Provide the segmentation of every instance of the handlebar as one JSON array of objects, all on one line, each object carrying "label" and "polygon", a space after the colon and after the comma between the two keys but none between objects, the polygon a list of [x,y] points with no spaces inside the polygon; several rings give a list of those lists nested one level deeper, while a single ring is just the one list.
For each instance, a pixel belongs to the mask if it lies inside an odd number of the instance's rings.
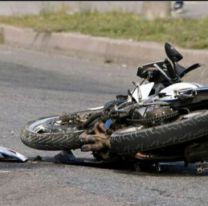
[{"label": "handlebar", "polygon": [[186,74],[189,72],[194,70],[201,66],[201,64],[197,63],[194,64],[190,66],[179,74],[181,78]]},{"label": "handlebar", "polygon": [[[151,75],[154,75],[153,70],[150,70],[151,66],[152,67],[158,71],[159,71],[162,76],[170,83],[177,82],[179,82],[181,78],[182,78],[189,72],[201,66],[199,63],[194,64],[190,66],[187,68],[185,68],[177,63],[173,65],[166,59],[163,61],[159,61],[151,63],[144,65],[143,66],[138,68],[137,75],[138,76],[145,79],[146,78],[151,77]],[[164,70],[164,64],[166,68],[168,72],[167,74]],[[175,66],[174,67],[174,68],[171,67]]]},{"label": "handlebar", "polygon": [[[159,61],[151,63],[144,65],[143,66],[138,68],[137,72],[137,76],[146,79],[147,77],[149,81],[154,82],[158,82],[170,84],[174,83],[179,82],[182,77],[189,72],[201,66],[199,65],[201,64],[194,64],[186,68],[185,68],[177,63],[184,57],[173,47],[169,43],[165,43],[165,51],[168,58],[163,61]],[[161,74],[163,78],[161,80]],[[150,68],[154,68],[155,69],[150,69]]]}]

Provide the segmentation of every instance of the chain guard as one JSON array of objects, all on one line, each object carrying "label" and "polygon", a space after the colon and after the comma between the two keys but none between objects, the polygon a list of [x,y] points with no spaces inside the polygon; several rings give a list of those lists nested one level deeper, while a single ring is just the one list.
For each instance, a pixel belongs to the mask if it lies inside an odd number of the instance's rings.
[{"label": "chain guard", "polygon": [[160,107],[156,108],[153,108],[152,111],[150,111],[146,112],[144,117],[143,118],[139,120],[139,123],[147,127],[155,126],[160,125],[164,123],[166,123],[171,121],[175,119],[179,116],[179,112],[178,111],[174,111],[172,108],[168,107]]}]

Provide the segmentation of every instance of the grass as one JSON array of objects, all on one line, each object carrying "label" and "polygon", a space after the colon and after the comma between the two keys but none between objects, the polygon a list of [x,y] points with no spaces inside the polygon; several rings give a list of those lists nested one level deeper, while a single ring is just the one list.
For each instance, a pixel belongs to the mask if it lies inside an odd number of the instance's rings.
[{"label": "grass", "polygon": [[4,39],[3,32],[0,31],[0,44],[3,44],[4,43]]},{"label": "grass", "polygon": [[164,20],[158,19],[154,21],[145,21],[140,16],[133,14],[115,11],[106,13],[90,12],[70,14],[61,11],[54,13],[43,13],[39,15],[11,16],[13,17],[0,16],[0,23],[4,23],[21,27],[30,27],[40,32],[78,32],[95,36],[111,37],[112,38],[130,39],[138,41],[151,41],[164,42],[168,41],[174,44],[185,48],[204,49],[208,49],[208,17],[203,19],[196,20],[192,19],[170,19]]}]

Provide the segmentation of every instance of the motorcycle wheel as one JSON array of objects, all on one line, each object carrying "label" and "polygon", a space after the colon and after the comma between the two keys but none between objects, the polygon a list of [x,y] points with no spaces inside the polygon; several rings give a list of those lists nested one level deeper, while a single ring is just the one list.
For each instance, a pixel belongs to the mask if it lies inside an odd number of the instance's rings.
[{"label": "motorcycle wheel", "polygon": [[175,145],[190,141],[195,140],[202,137],[208,137],[208,110],[199,110],[186,115],[182,115],[180,118],[173,122],[161,125],[148,128],[141,127],[132,127],[115,131],[111,136],[110,145],[111,143],[111,152],[123,156],[129,156],[134,155],[138,152],[142,152],[154,150],[163,148],[167,146]]},{"label": "motorcycle wheel", "polygon": [[33,121],[28,122],[22,130],[21,132],[21,136],[20,136],[23,143],[28,146],[36,149],[45,150],[65,150],[76,149],[81,147],[81,143],[79,139],[79,135],[83,132],[83,130],[79,130],[75,125],[70,125],[65,128],[58,124],[59,118],[59,116],[53,116],[49,117],[44,117],[40,119]]}]

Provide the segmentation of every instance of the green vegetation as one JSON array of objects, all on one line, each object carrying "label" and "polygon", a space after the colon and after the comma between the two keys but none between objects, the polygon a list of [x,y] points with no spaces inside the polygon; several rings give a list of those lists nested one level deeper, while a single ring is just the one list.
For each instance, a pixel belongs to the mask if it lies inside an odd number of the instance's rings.
[{"label": "green vegetation", "polygon": [[0,43],[1,45],[4,41],[3,31],[2,33],[0,30]]},{"label": "green vegetation", "polygon": [[54,13],[42,13],[38,16],[34,15],[16,16],[10,17],[0,16],[0,23],[8,24],[23,27],[31,27],[40,32],[78,32],[95,36],[101,36],[114,38],[129,39],[140,41],[155,41],[162,42],[169,41],[176,45],[187,48],[203,49],[208,48],[208,17],[203,19],[196,20],[184,19],[170,19],[164,20],[146,21],[137,15],[128,13],[114,11],[106,13],[91,12],[68,14],[64,10]]}]

